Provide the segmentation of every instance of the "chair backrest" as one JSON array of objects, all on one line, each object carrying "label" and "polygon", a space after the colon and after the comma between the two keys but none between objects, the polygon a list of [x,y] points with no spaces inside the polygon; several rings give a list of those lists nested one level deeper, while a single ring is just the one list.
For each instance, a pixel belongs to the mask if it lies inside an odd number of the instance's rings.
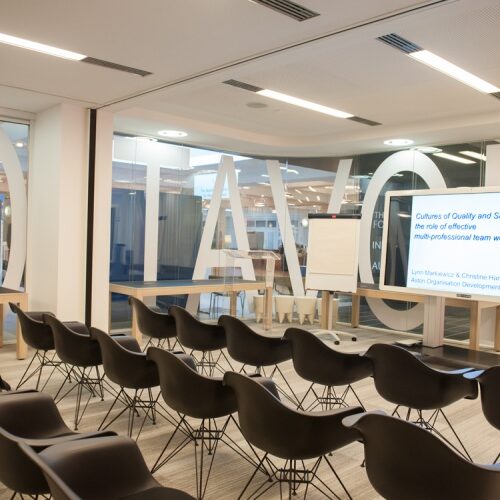
[{"label": "chair backrest", "polygon": [[481,400],[483,412],[485,417],[492,426],[499,430],[500,430],[500,366],[494,366],[484,371],[477,379],[479,382],[481,389]]},{"label": "chair backrest", "polygon": [[9,488],[21,494],[33,495],[37,495],[49,493],[49,487],[43,475],[40,471],[24,453],[20,450],[19,445],[23,440],[5,430],[4,428],[0,427],[0,481]]},{"label": "chair backrest", "polygon": [[54,349],[54,340],[51,328],[41,320],[38,320],[29,316],[29,313],[25,313],[20,307],[13,303],[9,303],[11,310],[17,315],[23,338],[28,345],[33,348],[43,350],[45,351]]},{"label": "chair backrest", "polygon": [[177,338],[183,346],[197,350],[206,350],[219,349],[225,347],[226,343],[224,330],[221,326],[208,324],[202,322],[198,320],[185,309],[174,305],[169,307],[169,314],[173,317],[175,321]]},{"label": "chair backrest", "polygon": [[238,418],[242,434],[251,444],[275,456],[285,459],[307,459],[321,456],[329,452],[353,441],[356,437],[355,433],[346,430],[341,424],[342,418],[350,414],[360,412],[361,408],[357,407],[335,410],[328,412],[333,418],[323,418],[327,412],[306,412],[293,409],[284,404],[269,391],[262,383],[248,376],[232,372],[226,372],[224,376],[224,383],[234,391],[236,395],[238,410]]},{"label": "chair backrest", "polygon": [[228,352],[232,359],[244,364],[248,364],[252,366],[265,366],[272,365],[291,358],[291,349],[288,341],[281,338],[271,337],[262,335],[256,332],[242,321],[235,317],[228,315],[221,315],[218,320],[218,324],[224,329]]},{"label": "chair backrest", "polygon": [[54,445],[37,454],[29,447],[24,444],[19,445],[21,449],[43,473],[46,478],[53,496],[54,500],[99,500],[123,498],[150,488],[160,487],[147,468],[142,455],[135,441],[125,437],[115,436],[85,439]]},{"label": "chair backrest", "polygon": [[376,412],[358,415],[344,419],[345,424],[361,433],[365,447],[366,469],[370,482],[380,495],[388,499],[423,500],[439,500],[457,498],[480,500],[489,500],[498,499],[500,490],[500,469],[488,466],[477,465],[465,460],[443,442],[428,431],[414,424]]},{"label": "chair backrest", "polygon": [[[129,350],[123,346],[108,334],[96,328],[92,327],[90,330],[90,336],[97,341],[100,347],[104,372],[109,379],[120,386],[134,389],[154,387],[160,384],[156,366],[152,361],[148,360],[145,353]],[[128,341],[133,341],[133,338]]]},{"label": "chair backrest", "polygon": [[222,383],[222,379],[207,377],[198,373],[193,369],[194,363],[191,357],[182,354],[178,355],[165,350],[154,347],[149,347],[146,355],[156,363],[159,372],[161,392],[164,400],[173,410],[194,418],[215,418],[231,414],[236,411],[236,402],[233,392]]},{"label": "chair backrest", "polygon": [[372,375],[372,366],[370,360],[359,355],[339,352],[331,348],[311,332],[297,328],[288,328],[285,332],[284,336],[291,344],[293,362],[295,370],[299,376],[311,382],[329,386],[350,384]]},{"label": "chair backrest", "polygon": [[45,314],[42,319],[51,327],[54,337],[54,341],[57,354],[62,361],[72,365],[85,367],[90,366],[96,366],[102,363],[100,348],[98,343],[88,335],[78,333],[70,329],[64,324],[56,318]]},{"label": "chair backrest", "polygon": [[373,362],[373,374],[376,389],[383,398],[393,403],[416,409],[433,409],[442,408],[458,400],[466,397],[470,399],[477,397],[477,382],[464,379],[461,374],[446,373],[432,368],[426,365],[411,353],[402,347],[385,344],[373,344],[364,355]]},{"label": "chair backrest", "polygon": [[0,427],[12,434],[23,439],[38,439],[61,434],[71,434],[71,432],[64,422],[54,401],[51,396],[45,393],[34,391],[27,391],[16,393],[7,393],[0,398]]},{"label": "chair backrest", "polygon": [[159,339],[172,338],[176,336],[176,328],[174,318],[168,314],[155,311],[151,309],[139,299],[130,296],[128,300],[136,317],[139,329],[143,335]]}]

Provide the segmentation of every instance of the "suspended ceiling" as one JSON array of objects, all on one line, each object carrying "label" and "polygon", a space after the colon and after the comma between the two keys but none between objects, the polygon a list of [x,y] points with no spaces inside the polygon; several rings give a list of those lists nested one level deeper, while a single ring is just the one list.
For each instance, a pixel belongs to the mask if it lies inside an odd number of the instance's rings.
[{"label": "suspended ceiling", "polygon": [[[152,75],[144,77],[78,62],[68,61],[0,44],[0,108],[36,113],[63,101],[113,111],[118,131],[155,136],[160,129],[182,129],[189,134],[183,142],[211,148],[236,151],[246,155],[281,156],[338,156],[387,150],[382,140],[395,137],[410,137],[418,145],[454,143],[500,137],[500,100],[472,89],[417,62],[377,40],[382,35],[395,32],[500,87],[500,2],[489,0],[423,1],[405,0],[299,0],[302,5],[321,14],[302,23],[248,0],[180,0],[168,2],[161,0],[121,0],[70,2],[63,0],[15,0],[0,0],[0,32],[68,49],[111,62],[150,71]],[[383,124],[374,127],[289,106],[222,83],[230,78],[263,88],[269,88],[342,110]]]}]

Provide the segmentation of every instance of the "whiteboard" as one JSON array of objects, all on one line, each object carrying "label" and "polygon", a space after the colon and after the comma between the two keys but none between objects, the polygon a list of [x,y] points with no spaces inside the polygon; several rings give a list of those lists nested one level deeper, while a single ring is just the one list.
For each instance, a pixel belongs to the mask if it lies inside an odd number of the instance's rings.
[{"label": "whiteboard", "polygon": [[359,216],[351,217],[331,215],[327,217],[315,218],[309,218],[309,237],[306,276],[306,289],[351,292],[355,292],[357,288],[360,220]]}]

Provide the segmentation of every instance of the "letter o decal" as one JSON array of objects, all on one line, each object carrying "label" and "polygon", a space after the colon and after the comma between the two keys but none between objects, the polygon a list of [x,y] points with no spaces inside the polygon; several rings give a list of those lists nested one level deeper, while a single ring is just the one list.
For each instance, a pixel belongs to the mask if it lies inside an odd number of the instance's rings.
[{"label": "letter o decal", "polygon": [[[408,171],[419,175],[427,184],[431,188],[447,188],[445,180],[434,162],[424,154],[413,150],[408,150],[395,153],[384,160],[375,172],[368,186],[363,203],[360,231],[360,241],[359,270],[361,282],[373,284],[374,282],[371,266],[370,255],[370,243],[371,225],[376,204],[379,195],[387,181],[395,174],[404,171]],[[377,318],[388,327],[397,330],[406,331],[418,327],[423,321],[423,304],[418,305],[407,311],[398,311],[385,304],[382,299],[367,298],[367,303]]]}]

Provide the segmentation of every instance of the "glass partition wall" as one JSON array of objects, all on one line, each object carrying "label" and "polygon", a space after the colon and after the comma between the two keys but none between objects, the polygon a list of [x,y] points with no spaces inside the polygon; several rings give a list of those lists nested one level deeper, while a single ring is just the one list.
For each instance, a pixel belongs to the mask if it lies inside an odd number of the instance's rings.
[{"label": "glass partition wall", "polygon": [[[17,273],[9,272],[9,263],[15,264],[11,268],[24,269],[26,250],[26,212],[27,196],[26,189],[28,172],[29,130],[28,124],[0,120],[0,259],[1,267],[0,280],[1,286],[16,289],[24,289],[24,271]],[[15,339],[15,317],[8,307],[4,307],[4,337],[7,342]],[[16,230],[17,237],[12,238],[14,226]]]},{"label": "glass partition wall", "polygon": [[[215,261],[210,251],[248,245],[250,249],[275,251],[283,258],[275,264],[275,294],[304,295],[303,280],[307,260],[308,214],[332,211],[362,214],[362,237],[360,251],[360,282],[373,286],[378,285],[385,191],[392,190],[484,185],[486,142],[361,155],[350,158],[286,158],[271,160],[245,157],[228,153],[229,163],[220,162],[225,153],[171,144],[153,139],[116,134],[114,141],[110,280],[115,281],[191,279],[224,275],[223,263]],[[360,325],[422,334],[423,310],[412,303],[361,298]],[[448,339],[465,340],[470,335],[467,309],[447,308],[445,334]],[[218,316],[229,309],[229,298],[210,294],[200,298],[198,312],[205,318]],[[112,304],[113,328],[127,327],[131,319],[127,301],[115,295]],[[339,321],[351,322],[351,297],[340,294]],[[250,296],[238,299],[238,314],[253,316],[253,302]],[[185,305],[188,297],[157,297],[155,305],[162,309],[173,303]],[[458,158],[463,162],[441,156],[443,152]],[[237,223],[240,211],[243,216],[243,229]],[[216,182],[224,168],[224,184]],[[204,240],[203,235],[207,219],[210,226]],[[236,191],[232,183],[230,171],[235,174]],[[200,266],[201,261],[211,262],[203,270]],[[256,266],[254,275],[265,272]],[[237,268],[231,272],[241,275],[241,270]]]}]

